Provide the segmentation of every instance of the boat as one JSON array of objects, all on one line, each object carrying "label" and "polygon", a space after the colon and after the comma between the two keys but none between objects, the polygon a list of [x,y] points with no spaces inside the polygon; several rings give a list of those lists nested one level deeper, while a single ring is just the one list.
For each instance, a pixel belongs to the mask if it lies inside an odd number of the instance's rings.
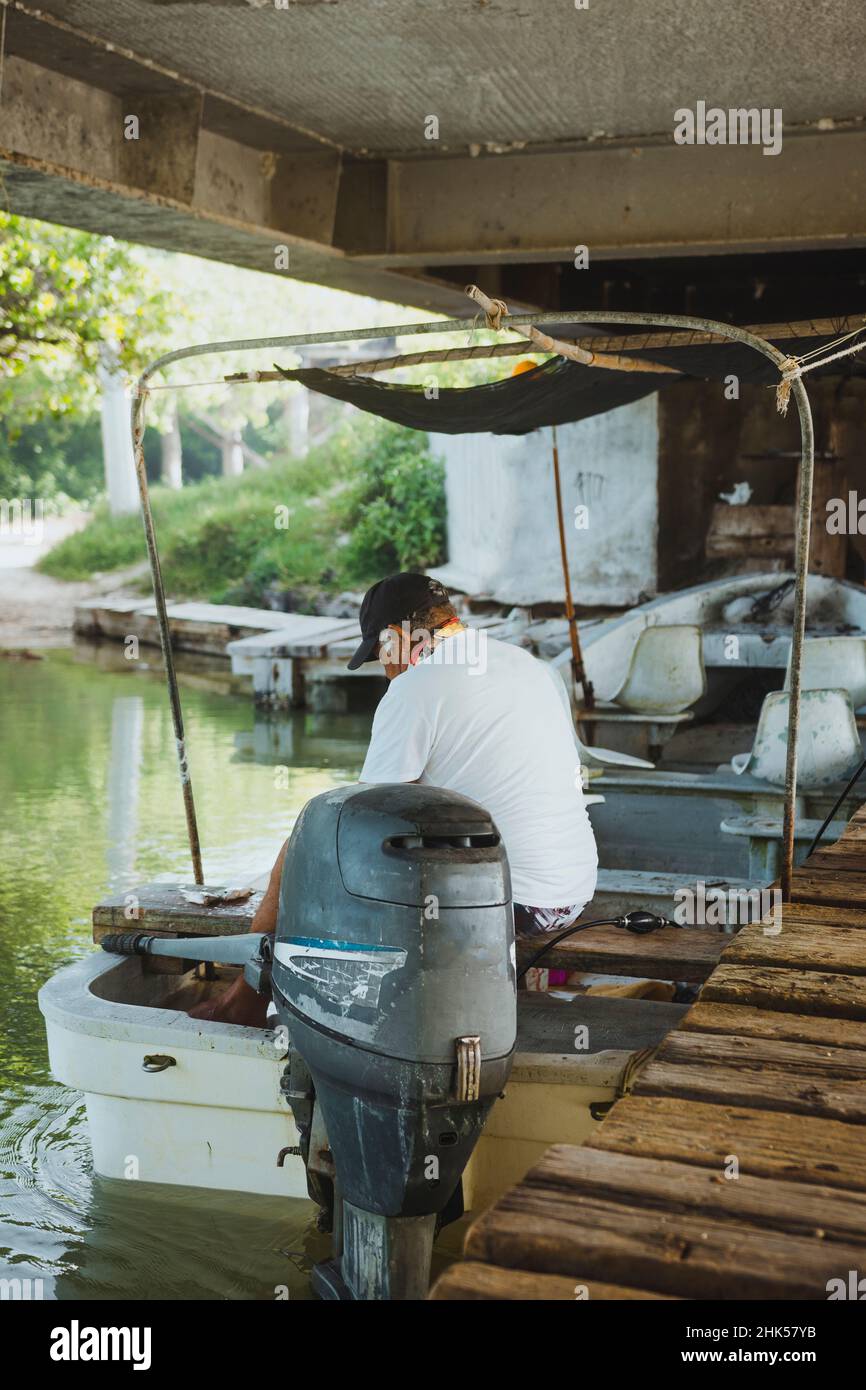
[{"label": "boat", "polygon": [[[238,968],[217,966],[208,980],[195,965],[178,972],[154,968],[165,963],[136,956],[119,958],[98,949],[56,973],[39,991],[39,1005],[45,1020],[53,1076],[84,1095],[95,1171],[106,1178],[136,1177],[146,1182],[307,1199],[307,1180],[295,1120],[279,1086],[289,1048],[278,1030],[198,1021],[186,1011],[232,982]],[[484,1209],[525,1172],[551,1142],[584,1142],[620,1091],[635,1056],[658,1044],[685,1011],[685,1004],[589,995],[578,1000],[520,991],[516,1053],[507,1089],[485,1128],[464,1176],[465,1203],[474,1214]],[[128,926],[187,934],[196,928],[234,933],[248,923],[257,904],[256,896],[243,908],[198,909],[189,905],[176,884],[143,886],[138,892],[140,918]],[[122,923],[126,894],[99,904],[93,912],[97,942]],[[587,1046],[576,1047],[576,1028],[588,1028]]]}]

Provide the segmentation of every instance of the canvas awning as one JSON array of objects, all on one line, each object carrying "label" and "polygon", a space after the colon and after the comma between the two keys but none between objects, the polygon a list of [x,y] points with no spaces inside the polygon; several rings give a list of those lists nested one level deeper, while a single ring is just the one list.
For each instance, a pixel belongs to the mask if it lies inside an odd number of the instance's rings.
[{"label": "canvas awning", "polygon": [[[423,385],[383,382],[368,376],[346,376],[321,368],[276,369],[286,380],[298,382],[309,389],[407,427],[437,433],[459,434],[463,433],[524,434],[544,426],[567,424],[633,402],[684,378],[721,381],[735,375],[739,382],[771,386],[777,383],[779,374],[772,362],[742,343],[716,342],[630,350],[629,356],[675,369],[676,375],[611,370],[579,364],[557,357],[519,375],[468,388],[439,388],[435,393]],[[833,341],[832,336],[787,339],[777,345],[791,358],[813,351]],[[852,357],[816,369],[814,375],[839,374],[866,376],[866,362]],[[548,330],[557,337],[555,324]]]}]

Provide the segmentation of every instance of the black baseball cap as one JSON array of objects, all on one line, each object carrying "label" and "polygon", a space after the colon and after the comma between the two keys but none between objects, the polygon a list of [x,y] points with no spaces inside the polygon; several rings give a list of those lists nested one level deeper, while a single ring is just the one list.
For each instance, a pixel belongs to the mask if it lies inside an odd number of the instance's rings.
[{"label": "black baseball cap", "polygon": [[355,670],[365,663],[377,658],[382,630],[392,624],[399,624],[410,618],[417,610],[450,602],[448,591],[440,582],[424,574],[409,572],[401,572],[378,581],[365,593],[360,612],[361,642],[348,664],[348,669]]}]

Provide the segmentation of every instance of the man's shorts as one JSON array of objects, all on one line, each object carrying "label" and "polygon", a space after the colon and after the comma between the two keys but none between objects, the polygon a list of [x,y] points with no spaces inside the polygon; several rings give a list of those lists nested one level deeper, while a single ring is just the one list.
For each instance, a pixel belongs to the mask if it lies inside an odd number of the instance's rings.
[{"label": "man's shorts", "polygon": [[542,937],[548,933],[564,929],[577,920],[586,904],[578,904],[565,907],[545,908],[513,903],[515,933],[524,936],[535,936]]},{"label": "man's shorts", "polygon": [[[515,903],[513,905],[515,932],[518,936],[542,938],[547,935],[566,928],[576,921],[585,907],[584,903],[558,908],[544,908]],[[553,986],[564,984],[568,977],[568,971],[559,969],[550,969],[548,973],[548,985]]]}]

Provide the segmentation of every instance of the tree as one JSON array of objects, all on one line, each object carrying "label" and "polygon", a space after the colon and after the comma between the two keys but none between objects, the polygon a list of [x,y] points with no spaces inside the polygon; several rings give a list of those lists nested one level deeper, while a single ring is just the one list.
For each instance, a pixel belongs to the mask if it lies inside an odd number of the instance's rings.
[{"label": "tree", "polygon": [[167,334],[167,300],[154,273],[136,262],[134,249],[110,238],[0,213],[0,493],[9,494],[37,489],[45,497],[70,492],[77,497],[89,497],[100,486],[102,470],[96,409],[100,390],[96,370],[102,354],[109,351],[123,370],[134,372],[164,344]]},{"label": "tree", "polygon": [[112,350],[121,369],[137,370],[167,330],[167,302],[154,277],[137,261],[131,248],[110,238],[0,213],[0,387],[11,397],[11,382],[34,365],[41,366],[54,381],[53,400],[38,392],[39,410],[91,404],[96,392],[95,370],[106,347]]}]

